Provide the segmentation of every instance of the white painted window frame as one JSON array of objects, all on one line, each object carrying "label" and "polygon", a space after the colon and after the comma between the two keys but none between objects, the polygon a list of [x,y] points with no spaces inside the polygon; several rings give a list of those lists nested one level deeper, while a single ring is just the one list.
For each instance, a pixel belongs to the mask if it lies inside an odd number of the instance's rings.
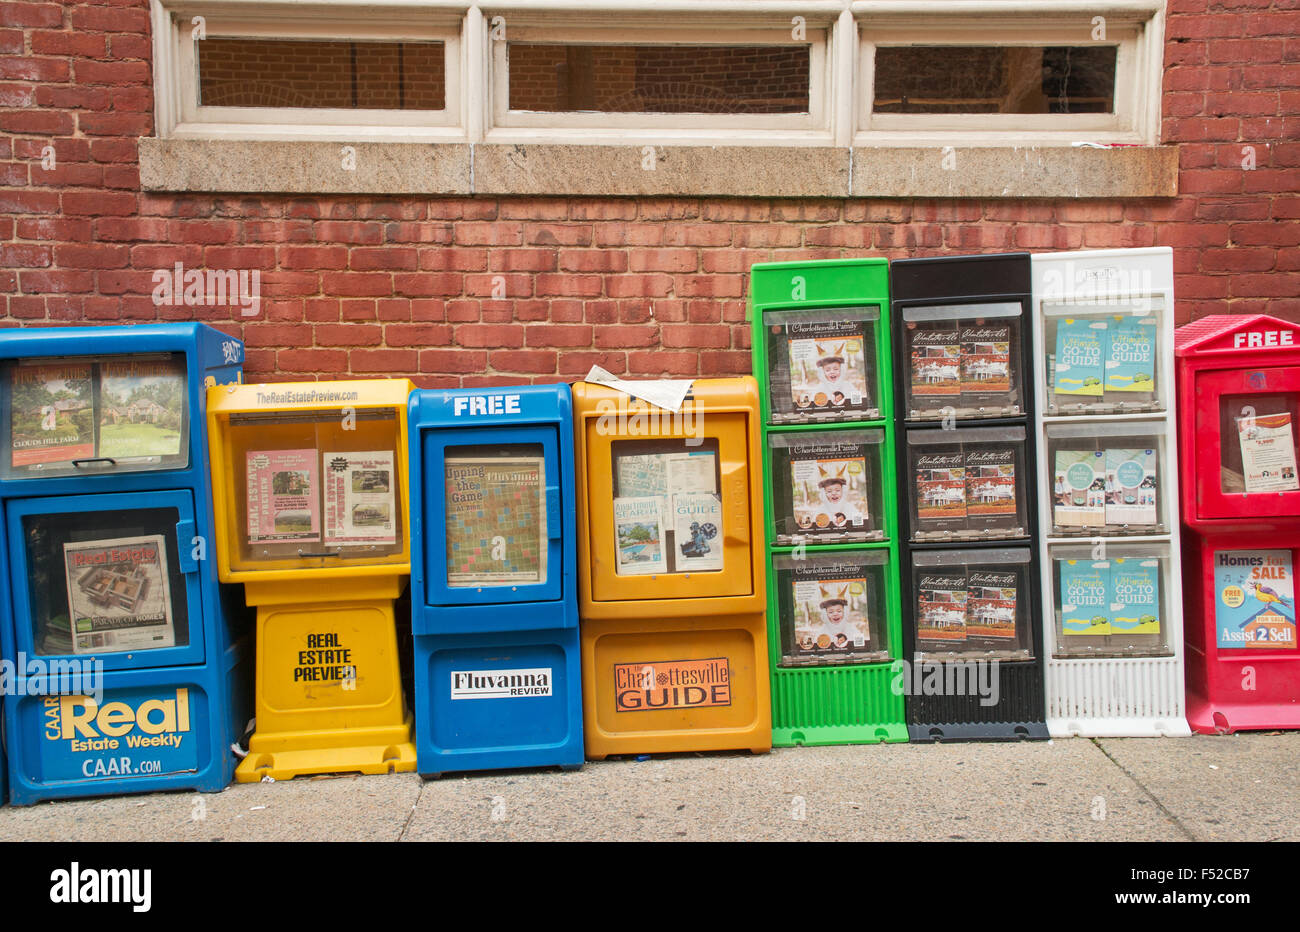
[{"label": "white painted window frame", "polygon": [[[505,17],[505,39],[494,38],[489,19],[491,86],[490,120],[486,127],[486,142],[604,143],[609,144],[646,142],[712,144],[831,144],[832,23],[805,23],[805,40],[793,44],[790,17],[779,17],[764,25],[736,26],[733,19],[722,20],[712,17],[676,17],[670,27],[659,23],[629,24],[626,16],[616,22],[591,25],[592,18],[566,25],[539,25],[517,24],[518,17]],[[606,45],[619,44],[697,46],[725,45],[746,46],[809,46],[809,111],[783,114],[678,114],[526,111],[509,109],[508,49],[511,42],[574,45]]]},{"label": "white painted window frame", "polygon": [[[1158,144],[1162,79],[1164,0],[1103,0],[1093,3],[1076,0],[933,0],[929,4],[910,0],[860,0],[851,6],[859,29],[859,71],[854,146],[984,146],[1069,145],[1076,142]],[[1026,47],[1072,45],[1117,47],[1113,113],[1102,114],[873,114],[875,49],[909,45]],[[1092,39],[1096,16],[1104,19],[1105,39]]]},{"label": "white painted window frame", "polygon": [[[164,138],[571,144],[638,144],[874,147],[883,146],[1062,146],[1077,142],[1159,144],[1165,0],[504,0],[480,7],[464,0],[150,0],[153,19],[156,133]],[[728,44],[788,44],[794,16],[803,16],[811,48],[810,111],[805,115],[538,113],[508,110],[507,42],[513,41]],[[443,111],[266,109],[198,107],[191,19],[203,15],[208,35],[290,36],[306,38],[440,40],[446,49],[446,107]],[[1107,44],[1118,44],[1115,114],[1043,115],[872,114],[874,52],[877,46],[900,43],[1033,45],[1091,43],[1089,25],[1095,15],[1107,18]],[[494,24],[504,24],[505,38],[493,38]]]},{"label": "white painted window frame", "polygon": [[[466,139],[463,108],[466,69],[462,16],[451,10],[432,16],[393,5],[379,14],[373,9],[349,3],[318,3],[307,9],[290,10],[287,4],[272,2],[254,4],[240,0],[200,3],[163,3],[151,0],[154,28],[156,113],[159,135],[182,138],[300,140],[315,141],[340,139],[382,141],[462,142]],[[208,38],[269,38],[359,41],[436,41],[444,43],[444,109],[434,110],[227,107],[199,105],[198,68],[196,15],[203,18],[202,28]]]}]

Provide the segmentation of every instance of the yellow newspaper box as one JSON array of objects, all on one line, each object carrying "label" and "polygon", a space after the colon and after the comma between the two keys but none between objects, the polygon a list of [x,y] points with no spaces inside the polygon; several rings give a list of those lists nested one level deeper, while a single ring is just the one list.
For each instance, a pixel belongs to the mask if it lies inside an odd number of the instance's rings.
[{"label": "yellow newspaper box", "polygon": [[216,386],[207,391],[219,579],[244,584],[248,604],[257,606],[256,675],[256,725],[249,752],[235,773],[239,783],[331,772],[383,773],[415,770],[416,758],[400,678],[393,605],[409,577],[407,401],[413,385],[407,380],[361,380],[353,381]]},{"label": "yellow newspaper box", "polygon": [[594,760],[617,754],[739,749],[766,752],[771,746],[771,716],[765,619],[766,599],[757,382],[748,378],[696,380],[678,412],[663,409],[610,386],[581,382],[573,386],[577,456],[578,554],[586,754]]}]

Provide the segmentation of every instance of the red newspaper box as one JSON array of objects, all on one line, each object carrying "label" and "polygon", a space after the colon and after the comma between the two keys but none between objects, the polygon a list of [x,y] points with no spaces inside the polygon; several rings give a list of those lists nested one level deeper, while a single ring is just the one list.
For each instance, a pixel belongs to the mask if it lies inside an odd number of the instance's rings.
[{"label": "red newspaper box", "polygon": [[1181,482],[1188,722],[1196,733],[1228,733],[1244,729],[1300,728],[1300,650],[1297,639],[1294,576],[1300,551],[1300,326],[1265,315],[1211,316],[1177,329],[1175,337],[1178,401],[1178,438],[1184,473]]}]

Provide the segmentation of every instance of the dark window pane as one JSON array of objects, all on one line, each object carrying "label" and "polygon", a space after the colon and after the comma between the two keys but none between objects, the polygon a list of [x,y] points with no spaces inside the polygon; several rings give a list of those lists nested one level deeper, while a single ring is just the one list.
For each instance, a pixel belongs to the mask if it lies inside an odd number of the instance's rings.
[{"label": "dark window pane", "polygon": [[515,110],[558,112],[772,114],[809,112],[810,46],[604,46],[509,43],[509,108]]},{"label": "dark window pane", "polygon": [[174,507],[128,511],[98,511],[25,516],[24,523],[30,581],[29,592],[34,644],[37,654],[89,654],[187,646],[189,641],[186,577],[181,574],[176,529],[180,516]]},{"label": "dark window pane", "polygon": [[874,112],[950,114],[975,113],[1113,113],[1116,54],[1115,46],[1069,47],[944,47],[881,47],[876,49]]},{"label": "dark window pane", "polygon": [[210,106],[424,110],[444,109],[445,84],[443,43],[321,41],[214,37],[198,41],[200,104]]}]

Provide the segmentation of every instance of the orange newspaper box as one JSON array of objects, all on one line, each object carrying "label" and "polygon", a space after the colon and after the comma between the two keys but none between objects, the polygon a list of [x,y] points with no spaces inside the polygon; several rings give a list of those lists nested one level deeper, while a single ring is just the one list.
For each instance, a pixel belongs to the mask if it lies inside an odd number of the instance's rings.
[{"label": "orange newspaper box", "polygon": [[591,760],[619,754],[739,749],[766,752],[771,746],[771,717],[765,620],[766,600],[757,382],[749,377],[695,381],[678,410],[659,407],[611,386],[582,382],[573,385],[577,464],[579,596],[586,754]]}]

